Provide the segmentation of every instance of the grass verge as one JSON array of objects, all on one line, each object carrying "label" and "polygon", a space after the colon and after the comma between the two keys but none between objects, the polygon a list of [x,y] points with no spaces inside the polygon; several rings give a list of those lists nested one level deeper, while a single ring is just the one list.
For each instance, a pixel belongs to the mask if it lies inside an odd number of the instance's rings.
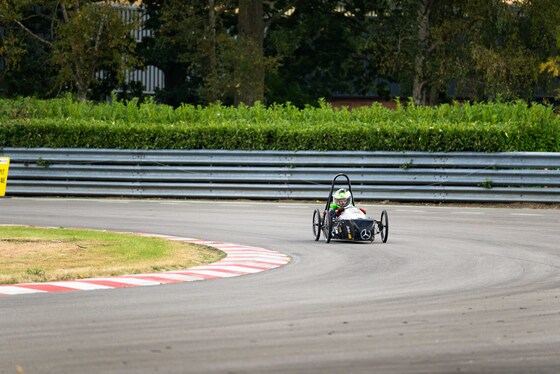
[{"label": "grass verge", "polygon": [[225,253],[210,247],[172,241],[166,239],[92,230],[11,226],[1,226],[0,231],[0,284],[55,281],[139,273],[154,272],[183,269],[215,262],[225,257]]}]

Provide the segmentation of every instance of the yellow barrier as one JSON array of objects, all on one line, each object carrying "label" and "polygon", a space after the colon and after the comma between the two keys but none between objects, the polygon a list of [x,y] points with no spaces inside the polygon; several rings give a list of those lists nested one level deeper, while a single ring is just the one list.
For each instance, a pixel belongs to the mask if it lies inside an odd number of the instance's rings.
[{"label": "yellow barrier", "polygon": [[0,197],[5,196],[6,187],[7,183],[10,160],[8,157],[0,157]]}]

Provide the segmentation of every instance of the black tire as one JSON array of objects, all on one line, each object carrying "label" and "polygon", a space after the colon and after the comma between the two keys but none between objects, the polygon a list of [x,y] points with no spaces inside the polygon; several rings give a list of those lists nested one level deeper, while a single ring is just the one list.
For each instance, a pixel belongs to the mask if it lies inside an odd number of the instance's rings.
[{"label": "black tire", "polygon": [[322,228],[321,215],[319,209],[316,209],[313,214],[313,227],[312,225],[313,230],[314,240],[318,241],[320,237]]},{"label": "black tire", "polygon": [[383,210],[381,214],[381,218],[378,224],[379,225],[379,229],[381,236],[382,242],[385,243],[387,242],[389,233],[389,228],[388,215],[386,210]]},{"label": "black tire", "polygon": [[330,243],[332,236],[332,221],[330,216],[329,211],[325,211],[323,215],[322,226],[323,233],[325,242]]}]

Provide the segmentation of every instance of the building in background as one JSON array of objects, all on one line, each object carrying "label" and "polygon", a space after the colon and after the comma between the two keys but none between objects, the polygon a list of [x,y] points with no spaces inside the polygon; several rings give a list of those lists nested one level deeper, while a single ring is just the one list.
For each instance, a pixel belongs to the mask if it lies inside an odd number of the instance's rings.
[{"label": "building in background", "polygon": [[[140,69],[128,72],[124,82],[128,86],[135,84],[140,84],[143,88],[142,93],[148,95],[154,95],[157,90],[165,89],[165,76],[162,70],[152,65],[147,65],[144,69],[140,70]],[[119,10],[123,18],[129,22],[133,22],[136,17],[139,17],[139,27],[134,31],[136,42],[141,43],[144,37],[151,37],[153,32],[144,28],[143,25],[147,20],[147,15],[139,5],[115,5]],[[103,79],[106,74],[102,71],[98,73],[98,78]],[[122,90],[117,89],[116,92],[120,92]]]}]

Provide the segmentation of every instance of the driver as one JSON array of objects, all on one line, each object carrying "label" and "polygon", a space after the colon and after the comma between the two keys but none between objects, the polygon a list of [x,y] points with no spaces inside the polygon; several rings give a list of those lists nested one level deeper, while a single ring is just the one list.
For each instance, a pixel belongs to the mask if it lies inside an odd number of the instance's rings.
[{"label": "driver", "polygon": [[333,196],[333,201],[330,205],[331,210],[337,210],[341,208],[344,208],[350,205],[352,201],[352,197],[351,192],[343,188],[336,191]]},{"label": "driver", "polygon": [[[353,206],[352,201],[352,196],[351,192],[343,188],[336,191],[333,196],[333,201],[330,205],[331,212],[335,213],[337,217],[348,207]],[[360,209],[365,215],[366,213],[365,209],[361,208]]]}]

